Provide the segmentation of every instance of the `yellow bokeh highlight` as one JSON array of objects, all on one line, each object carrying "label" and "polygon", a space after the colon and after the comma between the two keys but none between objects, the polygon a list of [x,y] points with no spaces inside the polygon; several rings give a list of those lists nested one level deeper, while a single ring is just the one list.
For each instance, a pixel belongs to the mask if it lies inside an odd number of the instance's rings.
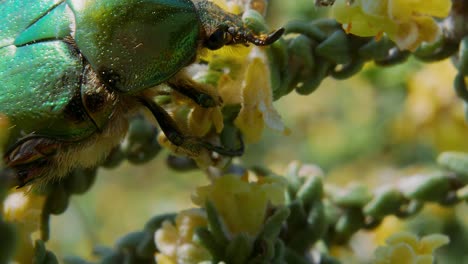
[{"label": "yellow bokeh highlight", "polygon": [[453,80],[457,72],[451,62],[449,60],[428,65],[413,75],[408,82],[408,94],[403,111],[394,124],[393,129],[394,135],[397,142],[415,141],[414,139],[422,140],[434,146],[438,152],[447,151],[466,151],[468,148],[468,143],[465,139],[468,127],[465,121],[463,102],[456,94],[453,88]]}]

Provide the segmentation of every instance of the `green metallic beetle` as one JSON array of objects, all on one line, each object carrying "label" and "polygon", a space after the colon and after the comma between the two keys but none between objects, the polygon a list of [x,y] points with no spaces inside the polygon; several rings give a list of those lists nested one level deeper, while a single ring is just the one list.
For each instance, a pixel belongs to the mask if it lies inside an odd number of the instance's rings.
[{"label": "green metallic beetle", "polygon": [[13,170],[20,186],[40,177],[48,180],[60,177],[77,167],[91,167],[104,159],[115,146],[119,144],[127,131],[129,114],[144,108],[148,108],[157,120],[161,129],[172,143],[180,147],[195,146],[227,155],[239,155],[235,152],[183,135],[169,115],[151,99],[154,95],[153,88],[163,83],[187,96],[203,107],[213,107],[221,102],[205,91],[204,86],[191,80],[183,69],[194,62],[198,51],[204,48],[219,49],[225,45],[240,44],[270,45],[282,35],[283,28],[266,35],[256,35],[247,28],[238,16],[227,13],[214,4],[205,0],[1,0],[0,8],[0,113],[6,116],[11,123],[4,161]]}]

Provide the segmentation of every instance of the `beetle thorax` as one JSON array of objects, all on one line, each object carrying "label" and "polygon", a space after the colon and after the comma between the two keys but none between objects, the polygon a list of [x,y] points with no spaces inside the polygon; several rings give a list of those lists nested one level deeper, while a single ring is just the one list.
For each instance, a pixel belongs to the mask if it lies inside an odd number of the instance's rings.
[{"label": "beetle thorax", "polygon": [[127,0],[87,1],[85,5],[81,4],[78,9],[78,3],[83,0],[70,0],[70,5],[76,17],[76,25],[75,38],[77,46],[83,55],[100,77],[102,82],[112,88],[124,93],[136,93],[164,82],[174,75],[182,68],[193,62],[198,46],[198,40],[200,32],[200,22],[194,4],[188,0]]}]

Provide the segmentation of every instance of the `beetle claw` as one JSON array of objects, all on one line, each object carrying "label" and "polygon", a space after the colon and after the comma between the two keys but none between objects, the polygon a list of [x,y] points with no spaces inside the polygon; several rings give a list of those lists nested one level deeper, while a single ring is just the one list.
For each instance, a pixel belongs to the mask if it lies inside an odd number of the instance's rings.
[{"label": "beetle claw", "polygon": [[284,28],[280,28],[272,32],[267,35],[263,35],[259,36],[255,35],[250,32],[248,33],[244,36],[245,40],[246,40],[251,43],[258,46],[265,46],[270,45],[276,41],[284,34],[285,30]]},{"label": "beetle claw", "polygon": [[284,34],[285,30],[284,28],[280,28],[274,31],[269,34],[268,35],[265,40],[264,39],[263,45],[269,45],[275,42],[276,41]]},{"label": "beetle claw", "polygon": [[230,149],[223,146],[220,146],[214,145],[208,142],[202,142],[203,147],[208,150],[216,152],[221,155],[229,157],[233,157],[242,156],[245,148],[241,133],[237,133],[239,145],[238,148],[234,149]]}]

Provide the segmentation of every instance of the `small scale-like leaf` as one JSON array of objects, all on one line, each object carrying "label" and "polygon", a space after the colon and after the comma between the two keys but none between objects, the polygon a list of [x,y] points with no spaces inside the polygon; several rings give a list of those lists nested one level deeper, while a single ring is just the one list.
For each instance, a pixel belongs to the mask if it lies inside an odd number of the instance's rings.
[{"label": "small scale-like leaf", "polygon": [[437,162],[442,166],[460,175],[462,181],[466,184],[468,183],[468,155],[467,153],[457,152],[443,152],[445,153],[440,154],[438,158],[437,157]]}]

